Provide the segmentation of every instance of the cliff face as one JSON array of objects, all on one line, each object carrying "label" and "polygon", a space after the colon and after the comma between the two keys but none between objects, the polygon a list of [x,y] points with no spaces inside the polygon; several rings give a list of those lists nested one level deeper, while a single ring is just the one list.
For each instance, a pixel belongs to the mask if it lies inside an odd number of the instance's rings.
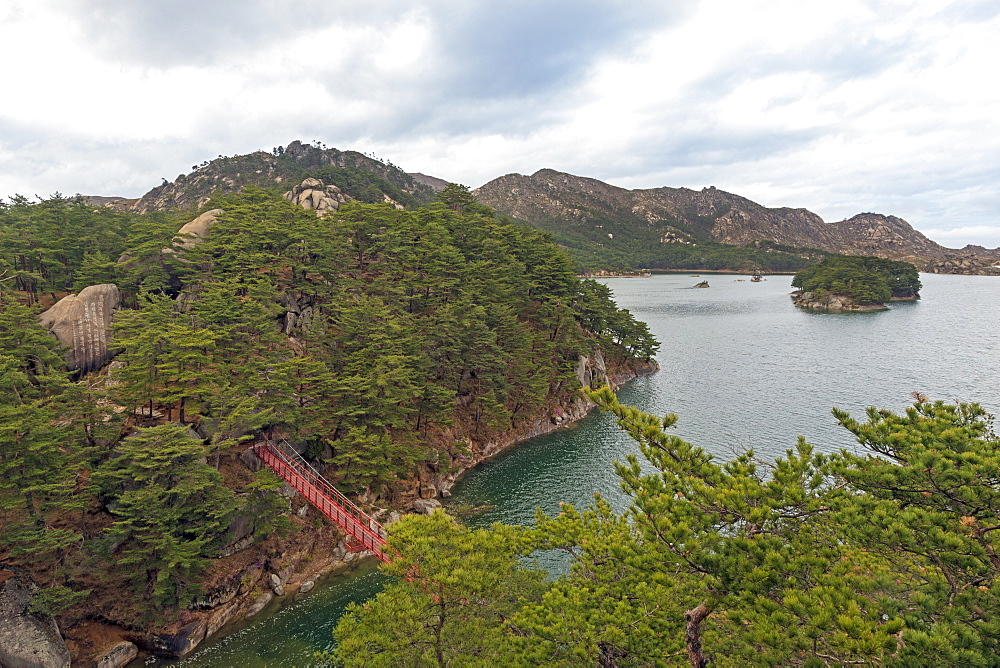
[{"label": "cliff face", "polygon": [[698,191],[682,188],[627,190],[595,180],[544,169],[530,176],[511,174],[496,179],[473,191],[481,202],[507,214],[551,231],[559,241],[561,236],[605,241],[621,237],[654,239],[658,244],[714,242],[730,245],[776,244],[854,255],[868,255],[912,262],[923,272],[1000,274],[995,266],[1000,258],[1000,250],[991,251],[972,246],[959,250],[945,248],[925,237],[900,218],[867,212],[837,223],[825,223],[819,216],[805,209],[768,208],[744,198],[712,187]]}]

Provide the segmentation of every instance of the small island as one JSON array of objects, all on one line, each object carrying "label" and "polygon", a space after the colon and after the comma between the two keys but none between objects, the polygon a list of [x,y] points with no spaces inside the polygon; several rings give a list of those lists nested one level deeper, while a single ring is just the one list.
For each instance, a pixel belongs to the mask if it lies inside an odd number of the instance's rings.
[{"label": "small island", "polygon": [[831,311],[870,311],[887,309],[886,303],[892,301],[911,301],[919,299],[921,285],[916,267],[911,263],[871,257],[832,256],[813,266],[799,272],[793,277],[792,286],[799,289],[792,294],[793,303],[800,307]]}]

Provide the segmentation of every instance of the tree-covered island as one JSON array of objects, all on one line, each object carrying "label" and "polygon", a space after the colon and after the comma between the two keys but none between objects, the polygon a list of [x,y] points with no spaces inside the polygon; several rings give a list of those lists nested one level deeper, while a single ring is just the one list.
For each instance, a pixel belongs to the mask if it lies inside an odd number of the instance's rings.
[{"label": "tree-covered island", "polygon": [[797,306],[828,310],[880,310],[886,308],[885,304],[891,301],[919,299],[921,285],[916,267],[910,263],[873,257],[831,256],[812,266],[797,272],[791,284],[799,290],[792,296]]}]

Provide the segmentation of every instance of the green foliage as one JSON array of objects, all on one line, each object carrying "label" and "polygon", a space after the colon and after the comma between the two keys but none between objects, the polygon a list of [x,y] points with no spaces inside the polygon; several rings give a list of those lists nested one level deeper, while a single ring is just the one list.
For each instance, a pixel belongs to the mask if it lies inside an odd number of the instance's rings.
[{"label": "green foliage", "polygon": [[[409,213],[384,204],[347,203],[336,213],[320,217],[260,188],[216,199],[223,210],[206,239],[188,249],[177,247],[163,285],[184,284],[176,303],[170,290],[142,293],[137,300],[140,310],[120,314],[115,328],[124,364],[115,374],[117,399],[134,410],[158,407],[169,417],[208,423],[218,444],[233,443],[228,434],[270,424],[329,444],[338,480],[354,491],[389,489],[397,478],[411,476],[422,461],[449,468],[451,452],[435,452],[427,446],[428,436],[455,425],[473,438],[484,439],[525,419],[537,419],[553,399],[570,397],[578,356],[599,347],[617,364],[654,354],[657,344],[643,324],[614,306],[609,294],[582,287],[568,258],[545,234],[495,218],[460,186],[460,212],[439,204]],[[591,309],[601,309],[602,331],[591,330]]]},{"label": "green foliage", "polygon": [[337,627],[337,657],[345,666],[454,665],[512,665],[504,643],[514,632],[509,619],[526,601],[537,599],[543,589],[543,572],[521,565],[520,560],[531,548],[522,531],[513,527],[496,526],[493,531],[468,529],[439,511],[429,516],[408,516],[393,525],[389,544],[394,560],[383,569],[402,578],[366,604],[349,606]]},{"label": "green foliage", "polygon": [[123,441],[94,474],[94,482],[116,520],[105,533],[109,553],[114,556],[114,570],[130,581],[157,606],[186,605],[197,593],[197,575],[207,566],[207,559],[215,555],[238,504],[231,490],[223,486],[219,473],[202,461],[206,453],[200,440],[192,439],[184,425],[167,424],[138,431]]},{"label": "green foliage", "polygon": [[[538,514],[535,529],[519,531],[500,525],[474,538],[483,553],[506,555],[507,563],[462,563],[463,598],[473,602],[494,572],[518,567],[521,551],[493,550],[516,536],[535,548],[566,551],[572,558],[570,571],[523,596],[487,634],[462,618],[452,618],[449,638],[481,637],[509,665],[844,665],[995,665],[1000,635],[997,617],[1000,564],[997,553],[999,443],[987,415],[976,405],[918,401],[902,415],[869,408],[867,424],[835,409],[837,420],[855,435],[867,454],[844,451],[824,457],[802,440],[786,456],[766,465],[748,452],[725,463],[670,433],[677,416],[657,417],[619,404],[608,388],[588,395],[617,416],[619,424],[637,441],[644,462],[634,455],[614,467],[632,501],[627,513],[618,516],[600,496],[583,512],[565,504],[556,518]],[[349,665],[365,663],[372,651],[389,662],[445,665],[429,653],[431,622],[419,615],[433,607],[417,586],[401,582],[370,602],[355,608],[336,630],[341,658]],[[406,542],[396,543],[402,558],[388,571],[412,577],[433,560],[437,536],[473,542],[445,531],[436,524],[405,524]],[[478,665],[482,644],[449,643],[448,663]]]},{"label": "green foliage", "polygon": [[[486,208],[479,205],[475,197],[465,185],[454,183],[448,183],[437,195],[437,200],[456,213],[461,214],[468,212],[487,213]],[[478,208],[473,211],[473,206]]]},{"label": "green foliage", "polygon": [[[4,294],[0,303],[0,557],[29,566],[50,591],[37,604],[48,609],[80,607],[84,578],[124,579],[151,602],[151,616],[192,601],[207,563],[227,544],[234,516],[253,521],[257,535],[288,529],[285,507],[273,492],[281,482],[266,472],[248,485],[224,469],[240,442],[263,429],[311,441],[311,459],[349,492],[390,500],[419,470],[436,476],[466,464],[470,442],[484,441],[548,414],[558,402],[574,398],[579,357],[601,350],[611,366],[654,354],[657,343],[631,315],[615,307],[608,292],[577,280],[573,263],[546,234],[496,217],[465,192],[457,211],[440,202],[409,212],[388,204],[352,202],[324,218],[291,204],[270,190],[249,188],[245,193],[215,196],[223,211],[204,238],[185,248],[176,231],[191,215],[126,215],[59,198],[34,204],[18,198],[0,208],[0,282],[23,289],[17,299],[30,302],[37,293],[114,280],[125,290],[127,307],[115,314],[113,347],[122,351],[109,373],[69,382],[57,341],[37,324],[37,311]],[[396,192],[347,165],[328,173],[375,186],[398,201]],[[224,486],[220,470],[244,483],[234,490]],[[188,438],[184,424],[194,424],[208,438]]]},{"label": "green foliage", "polygon": [[76,530],[55,526],[55,520],[63,513],[79,509],[85,498],[77,492],[76,467],[85,455],[88,443],[83,423],[73,421],[67,426],[57,426],[60,421],[83,410],[84,400],[67,378],[57,342],[38,324],[36,311],[16,303],[0,304],[0,512],[4,525],[0,545],[12,550],[13,555],[31,561],[43,561],[63,552],[81,539]]},{"label": "green foliage", "polygon": [[909,298],[916,297],[921,286],[916,267],[909,263],[872,257],[834,256],[825,259],[818,264],[801,271],[793,278],[792,285],[806,292],[823,291],[848,297],[860,304],[879,304],[887,302],[892,298]]},{"label": "green foliage", "polygon": [[0,277],[14,277],[13,288],[34,295],[46,292],[57,293],[97,283],[113,282],[116,277],[115,261],[125,249],[128,235],[136,217],[106,208],[89,206],[82,197],[66,198],[58,194],[35,203],[21,196],[14,196],[6,203],[0,200]]},{"label": "green foliage", "polygon": [[850,535],[891,565],[892,570],[908,580],[906,595],[884,604],[907,623],[899,658],[901,665],[993,665],[1000,649],[1000,620],[997,615],[1000,586],[1000,540],[996,534],[1000,512],[1000,443],[991,428],[990,417],[976,404],[951,405],[919,401],[902,416],[869,408],[867,423],[859,423],[841,410],[833,411],[839,422],[855,435],[869,455],[842,453],[838,462],[838,475],[858,493],[839,508],[839,520],[850,527]]},{"label": "green foliage", "polygon": [[28,604],[28,610],[32,613],[46,615],[57,615],[83,600],[90,594],[91,590],[76,591],[61,585],[56,585],[50,587],[42,588],[33,593]]}]

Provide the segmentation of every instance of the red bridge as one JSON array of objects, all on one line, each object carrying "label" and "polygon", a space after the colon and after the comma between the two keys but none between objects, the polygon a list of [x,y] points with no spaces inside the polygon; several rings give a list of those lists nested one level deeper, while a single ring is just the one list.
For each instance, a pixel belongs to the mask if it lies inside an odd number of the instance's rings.
[{"label": "red bridge", "polygon": [[386,532],[380,524],[359,508],[324,478],[286,442],[266,441],[253,447],[254,453],[273,471],[307,499],[310,503],[345,532],[357,545],[371,552],[383,562],[390,562],[384,551],[386,544]]}]

